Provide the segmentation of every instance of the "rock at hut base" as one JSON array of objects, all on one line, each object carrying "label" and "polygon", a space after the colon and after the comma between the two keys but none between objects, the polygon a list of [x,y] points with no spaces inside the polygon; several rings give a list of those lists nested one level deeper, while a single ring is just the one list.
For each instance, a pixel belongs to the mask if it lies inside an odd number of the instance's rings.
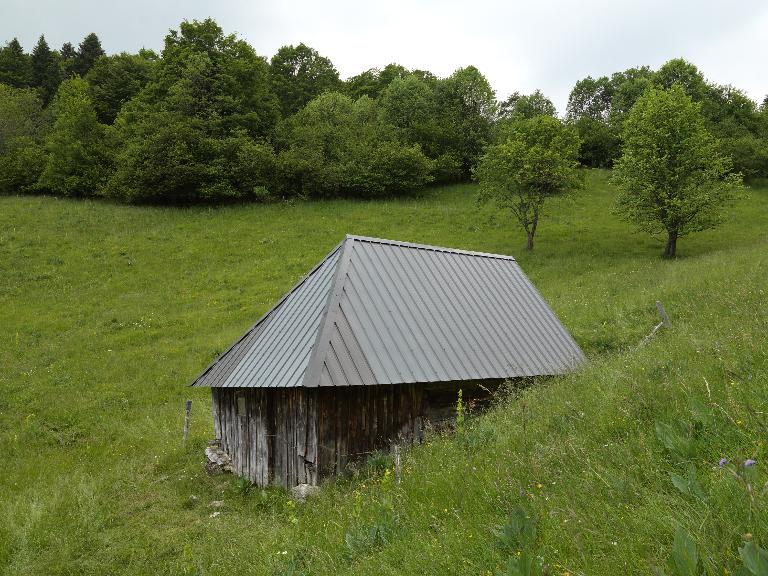
[{"label": "rock at hut base", "polygon": [[206,469],[208,473],[213,475],[228,472],[233,472],[233,468],[231,459],[229,455],[221,449],[220,441],[214,440],[209,442],[209,446],[205,448],[205,453],[207,460]]},{"label": "rock at hut base", "polygon": [[319,486],[316,486],[308,484],[300,484],[290,489],[291,493],[294,499],[298,502],[303,503],[310,496],[314,495],[320,490]]}]

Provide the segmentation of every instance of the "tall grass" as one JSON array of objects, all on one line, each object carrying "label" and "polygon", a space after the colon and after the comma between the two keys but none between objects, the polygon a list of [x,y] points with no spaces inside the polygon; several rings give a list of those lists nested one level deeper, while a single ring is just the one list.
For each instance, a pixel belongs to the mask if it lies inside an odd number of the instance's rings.
[{"label": "tall grass", "polygon": [[[366,202],[345,201],[190,209],[146,208],[40,198],[0,197],[0,574],[484,574],[505,573],[511,552],[497,534],[520,507],[538,518],[535,552],[554,574],[644,574],[668,567],[675,532],[681,526],[695,543],[706,574],[733,573],[742,563],[737,550],[746,539],[768,548],[768,517],[765,492],[768,392],[768,236],[768,189],[758,188],[734,209],[727,227],[681,240],[677,261],[661,260],[662,242],[634,233],[609,212],[614,193],[603,172],[590,172],[585,192],[550,204],[534,253],[524,252],[525,237],[500,215],[475,207],[473,186],[440,187],[411,200]],[[587,368],[569,377],[545,380],[501,397],[488,415],[468,417],[460,438],[436,436],[405,454],[400,485],[381,470],[326,484],[320,496],[298,506],[281,490],[246,489],[230,476],[206,476],[201,453],[212,432],[209,394],[184,386],[340,240],[346,232],[515,255],[590,358]],[[654,300],[663,300],[674,326],[643,347],[636,347],[657,321]],[[182,446],[183,398],[194,399],[190,442]],[[749,471],[753,495],[734,473],[747,457],[758,462]],[[693,468],[698,489],[686,492],[677,487]]]}]

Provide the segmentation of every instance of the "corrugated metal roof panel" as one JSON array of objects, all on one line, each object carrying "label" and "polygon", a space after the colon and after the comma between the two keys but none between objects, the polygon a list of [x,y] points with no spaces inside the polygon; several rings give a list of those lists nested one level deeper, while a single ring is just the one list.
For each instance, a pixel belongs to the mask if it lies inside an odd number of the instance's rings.
[{"label": "corrugated metal roof panel", "polygon": [[300,385],[321,320],[321,316],[330,291],[341,246],[335,249],[232,347],[218,358],[192,385],[216,387],[294,387]]},{"label": "corrugated metal roof panel", "polygon": [[337,386],[470,380],[560,374],[575,369],[585,358],[577,345],[512,257],[348,235],[341,248],[333,252],[262,324],[258,324],[209,370],[216,378],[203,376],[196,385],[252,387],[277,386]]}]

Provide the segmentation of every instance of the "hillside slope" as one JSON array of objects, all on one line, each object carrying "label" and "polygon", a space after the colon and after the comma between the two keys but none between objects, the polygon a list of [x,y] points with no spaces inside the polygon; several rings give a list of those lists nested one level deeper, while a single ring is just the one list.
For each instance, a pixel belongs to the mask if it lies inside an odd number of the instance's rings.
[{"label": "hillside slope", "polygon": [[[737,550],[746,537],[768,549],[767,461],[768,417],[768,189],[756,189],[733,210],[728,226],[680,241],[678,261],[660,260],[661,242],[634,233],[609,212],[614,193],[602,172],[590,172],[587,189],[571,200],[552,202],[534,253],[525,254],[522,234],[499,216],[476,208],[472,185],[435,189],[413,200],[180,209],[131,207],[43,198],[0,198],[0,441],[4,462],[0,470],[0,574],[500,574],[519,546],[496,534],[519,506],[539,517],[535,551],[556,574],[645,574],[666,566],[678,525],[691,535],[707,574],[733,573],[741,563]],[[589,366],[571,377],[544,381],[502,397],[490,413],[469,419],[459,437],[434,436],[405,455],[402,484],[394,484],[385,459],[356,478],[330,483],[307,505],[295,505],[282,490],[257,490],[228,476],[208,477],[202,468],[202,450],[212,434],[209,394],[184,386],[346,234],[377,236],[514,255],[591,359]],[[657,322],[656,299],[664,302],[674,326],[643,348],[636,346]],[[191,441],[181,446],[183,399],[194,398]],[[738,466],[746,459],[757,460],[748,470]]]}]

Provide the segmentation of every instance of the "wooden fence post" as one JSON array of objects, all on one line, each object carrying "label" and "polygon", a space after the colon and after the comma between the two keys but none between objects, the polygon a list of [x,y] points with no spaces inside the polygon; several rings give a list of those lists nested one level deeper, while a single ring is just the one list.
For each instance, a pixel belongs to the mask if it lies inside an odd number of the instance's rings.
[{"label": "wooden fence post", "polygon": [[671,322],[661,302],[656,300],[656,306],[659,313],[662,318],[664,324],[667,328],[671,328]]},{"label": "wooden fence post", "polygon": [[190,398],[185,401],[185,413],[183,435],[183,440],[185,444],[187,440],[189,432],[190,416],[192,401]]}]

